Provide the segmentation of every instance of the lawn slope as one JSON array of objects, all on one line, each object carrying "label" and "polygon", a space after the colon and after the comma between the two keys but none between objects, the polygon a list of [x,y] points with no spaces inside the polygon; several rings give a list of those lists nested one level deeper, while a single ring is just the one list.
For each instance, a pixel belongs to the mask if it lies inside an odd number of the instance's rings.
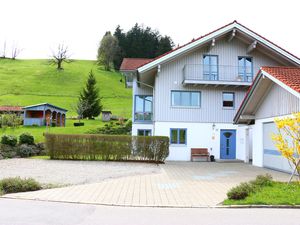
[{"label": "lawn slope", "polygon": [[69,110],[67,116],[73,116],[76,114],[73,109],[72,105],[76,104],[79,93],[85,84],[89,71],[93,70],[99,86],[101,96],[103,97],[102,101],[105,110],[111,110],[113,114],[126,117],[130,117],[132,100],[131,95],[131,90],[124,87],[124,81],[120,82],[121,77],[120,73],[112,72],[108,72],[100,69],[95,63],[95,61],[81,60],[77,60],[71,63],[63,65],[64,71],[57,71],[54,65],[50,65],[47,60],[14,60],[0,59],[0,105],[18,105],[23,106],[47,102],[65,108]]}]

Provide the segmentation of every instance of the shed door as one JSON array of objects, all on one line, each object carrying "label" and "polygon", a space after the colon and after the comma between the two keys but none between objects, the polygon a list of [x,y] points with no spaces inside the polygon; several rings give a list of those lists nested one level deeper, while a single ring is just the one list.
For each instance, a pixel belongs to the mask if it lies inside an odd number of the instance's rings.
[{"label": "shed door", "polygon": [[263,126],[263,165],[264,167],[273,169],[286,172],[291,172],[292,170],[289,164],[287,159],[284,158],[276,148],[271,138],[272,134],[273,133],[277,133],[277,129],[275,123],[273,122],[269,122],[271,123],[264,123]]}]

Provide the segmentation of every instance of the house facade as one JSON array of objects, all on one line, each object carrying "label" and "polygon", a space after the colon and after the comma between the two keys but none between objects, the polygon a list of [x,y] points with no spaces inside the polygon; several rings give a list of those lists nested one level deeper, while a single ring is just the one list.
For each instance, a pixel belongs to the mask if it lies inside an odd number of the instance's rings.
[{"label": "house facade", "polygon": [[[234,119],[234,123],[253,131],[253,164],[257,166],[270,168],[286,172],[290,172],[294,169],[288,162],[288,160],[281,155],[276,148],[271,138],[271,135],[278,133],[274,120],[276,118],[291,117],[293,113],[300,112],[300,68],[290,67],[262,67],[247,94]],[[246,145],[240,148],[246,150]]]},{"label": "house facade", "polygon": [[170,153],[167,160],[174,160],[191,161],[191,148],[207,148],[210,154],[221,160],[232,160],[239,159],[247,162],[251,157],[251,132],[242,126],[233,123],[233,119],[248,90],[252,83],[254,77],[262,66],[300,66],[300,60],[296,57],[259,35],[235,21],[174,50],[170,52],[151,60],[142,59],[137,63],[132,59],[127,59],[126,64],[122,64],[121,70],[128,78],[128,85],[133,87],[133,122],[132,135],[145,135],[166,136],[170,137]]}]

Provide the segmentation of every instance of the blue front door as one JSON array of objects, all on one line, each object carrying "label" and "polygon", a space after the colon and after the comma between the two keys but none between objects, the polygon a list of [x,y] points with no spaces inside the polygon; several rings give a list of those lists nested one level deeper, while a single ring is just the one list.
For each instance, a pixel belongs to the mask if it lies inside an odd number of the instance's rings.
[{"label": "blue front door", "polygon": [[220,141],[220,158],[223,159],[235,159],[236,157],[236,130],[221,130],[220,133],[221,136]]}]

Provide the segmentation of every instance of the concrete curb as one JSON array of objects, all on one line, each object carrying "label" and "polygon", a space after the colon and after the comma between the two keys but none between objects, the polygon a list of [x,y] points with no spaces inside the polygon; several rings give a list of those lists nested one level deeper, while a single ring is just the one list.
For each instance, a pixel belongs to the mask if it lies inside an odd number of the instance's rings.
[{"label": "concrete curb", "polygon": [[6,199],[31,201],[50,202],[58,203],[75,204],[102,206],[119,207],[124,207],[139,208],[137,207],[146,208],[199,208],[224,209],[224,208],[233,209],[237,209],[258,208],[269,208],[288,209],[300,209],[300,205],[218,205],[212,206],[206,205],[200,206],[202,205],[194,206],[184,206],[176,205],[178,206],[170,205],[134,205],[118,204],[100,203],[82,202],[62,201],[49,200],[35,199],[17,198],[6,196],[1,196],[0,199]]}]

